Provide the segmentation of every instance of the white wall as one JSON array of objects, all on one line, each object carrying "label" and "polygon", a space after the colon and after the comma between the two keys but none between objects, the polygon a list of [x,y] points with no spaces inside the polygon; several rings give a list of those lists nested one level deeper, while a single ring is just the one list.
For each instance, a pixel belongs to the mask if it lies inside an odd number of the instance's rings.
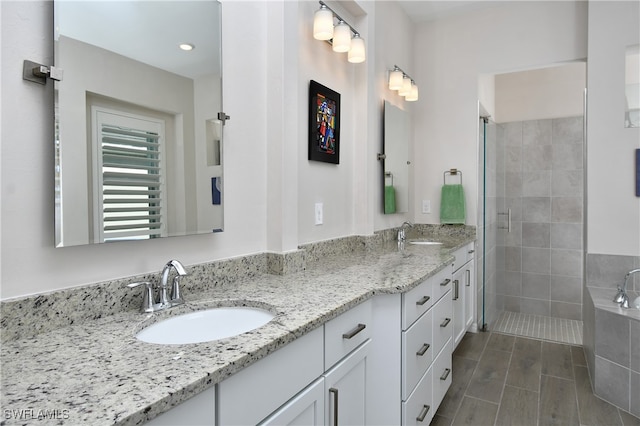
[{"label": "white wall", "polygon": [[589,45],[587,130],[588,156],[587,173],[588,177],[587,208],[588,253],[640,256],[640,198],[635,197],[634,150],[640,148],[640,128],[624,128],[625,97],[624,90],[625,47],[640,43],[640,4],[636,2],[593,2],[589,3]]},{"label": "white wall", "polygon": [[584,116],[584,90],[586,86],[586,62],[576,62],[559,66],[547,67],[540,69],[510,73],[496,75],[496,91],[495,102],[496,108],[495,121],[499,123],[518,121],[537,120],[566,117]]},{"label": "white wall", "polygon": [[[479,10],[469,14],[423,24],[417,28],[414,53],[418,80],[426,82],[421,89],[421,98],[414,109],[415,173],[415,221],[423,223],[439,223],[440,191],[443,171],[454,167],[463,171],[467,210],[467,224],[477,224],[477,146],[479,79],[482,75],[527,69],[586,58],[587,2],[563,1],[559,2],[499,2],[495,7]],[[420,208],[422,199],[431,200],[432,214],[422,214]]]}]

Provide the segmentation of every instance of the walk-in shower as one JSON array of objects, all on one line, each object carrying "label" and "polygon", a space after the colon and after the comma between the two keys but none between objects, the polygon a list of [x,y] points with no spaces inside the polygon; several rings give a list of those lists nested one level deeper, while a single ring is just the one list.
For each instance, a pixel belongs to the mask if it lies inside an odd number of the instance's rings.
[{"label": "walk-in shower", "polygon": [[480,184],[479,221],[479,236],[482,247],[478,280],[478,322],[486,329],[576,344],[582,343],[583,227],[583,116],[501,123],[496,123],[489,117],[481,117],[479,121],[479,180]]}]

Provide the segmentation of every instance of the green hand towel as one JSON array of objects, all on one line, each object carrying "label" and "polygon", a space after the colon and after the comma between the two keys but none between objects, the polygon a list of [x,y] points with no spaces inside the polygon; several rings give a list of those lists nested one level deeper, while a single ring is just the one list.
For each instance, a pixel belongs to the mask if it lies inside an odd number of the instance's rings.
[{"label": "green hand towel", "polygon": [[463,188],[461,184],[445,184],[442,188],[441,196],[440,215],[440,220],[442,224],[464,224],[466,216],[465,209],[465,197]]},{"label": "green hand towel", "polygon": [[384,214],[391,214],[396,212],[396,207],[395,190],[393,186],[385,186],[384,199]]}]

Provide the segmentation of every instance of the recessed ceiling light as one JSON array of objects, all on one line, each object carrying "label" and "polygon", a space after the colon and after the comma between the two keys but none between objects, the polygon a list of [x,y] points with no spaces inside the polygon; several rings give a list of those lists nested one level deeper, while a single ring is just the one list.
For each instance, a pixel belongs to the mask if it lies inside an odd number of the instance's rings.
[{"label": "recessed ceiling light", "polygon": [[181,49],[185,51],[190,51],[194,49],[196,47],[192,44],[188,43],[182,43],[179,45],[180,49]]}]

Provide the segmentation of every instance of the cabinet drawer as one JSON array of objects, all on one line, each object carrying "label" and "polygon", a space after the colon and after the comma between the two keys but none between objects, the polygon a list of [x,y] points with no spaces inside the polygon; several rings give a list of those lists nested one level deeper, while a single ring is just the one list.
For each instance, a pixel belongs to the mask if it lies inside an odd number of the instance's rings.
[{"label": "cabinet drawer", "polygon": [[438,408],[452,382],[452,361],[453,339],[450,339],[446,344],[443,349],[436,357],[432,365],[433,375],[433,406]]},{"label": "cabinet drawer", "polygon": [[452,298],[448,296],[449,292],[446,297],[441,298],[433,307],[433,320],[432,324],[433,342],[433,356],[436,356],[441,350],[447,342],[447,341],[453,337],[453,330],[454,326],[453,319],[453,311]]},{"label": "cabinet drawer", "polygon": [[475,243],[473,242],[455,251],[454,254],[455,260],[453,264],[453,271],[457,270],[470,260],[474,259],[475,249]]},{"label": "cabinet drawer", "polygon": [[425,312],[438,300],[439,296],[435,295],[440,293],[439,288],[434,295],[434,282],[440,283],[450,275],[450,271],[449,267],[445,267],[442,271],[424,281],[418,286],[402,295],[402,329],[406,330]]},{"label": "cabinet drawer", "polygon": [[429,368],[425,374],[421,378],[415,390],[406,401],[402,403],[402,425],[408,426],[429,425],[437,409],[437,405],[433,404],[433,390],[432,386],[433,376],[433,368]]},{"label": "cabinet drawer", "polygon": [[402,332],[402,352],[403,356],[402,369],[402,399],[406,400],[420,379],[430,366],[433,359],[433,349],[432,328],[433,310],[430,310],[424,314],[406,331]]},{"label": "cabinet drawer", "polygon": [[451,266],[447,266],[444,270],[437,274],[432,282],[432,286],[433,288],[432,292],[434,296],[434,304],[438,302],[444,295],[452,289],[452,282],[451,275],[453,271]]},{"label": "cabinet drawer", "polygon": [[364,342],[371,337],[372,311],[372,301],[368,300],[326,323],[324,327],[325,349],[324,353],[325,357],[324,367],[325,371]]}]

